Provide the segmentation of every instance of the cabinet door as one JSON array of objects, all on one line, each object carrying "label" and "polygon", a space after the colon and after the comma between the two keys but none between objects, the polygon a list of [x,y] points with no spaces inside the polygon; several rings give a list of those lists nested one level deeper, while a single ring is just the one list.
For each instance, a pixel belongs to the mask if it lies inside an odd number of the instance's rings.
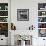
[{"label": "cabinet door", "polygon": [[43,37],[39,38],[38,39],[38,46],[46,46],[46,38],[41,38]]}]

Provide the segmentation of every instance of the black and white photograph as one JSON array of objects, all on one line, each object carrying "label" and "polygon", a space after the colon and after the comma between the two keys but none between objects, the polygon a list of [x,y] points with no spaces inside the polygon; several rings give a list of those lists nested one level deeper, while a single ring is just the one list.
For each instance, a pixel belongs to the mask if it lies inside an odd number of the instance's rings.
[{"label": "black and white photograph", "polygon": [[20,21],[29,21],[29,9],[17,9],[17,20]]}]

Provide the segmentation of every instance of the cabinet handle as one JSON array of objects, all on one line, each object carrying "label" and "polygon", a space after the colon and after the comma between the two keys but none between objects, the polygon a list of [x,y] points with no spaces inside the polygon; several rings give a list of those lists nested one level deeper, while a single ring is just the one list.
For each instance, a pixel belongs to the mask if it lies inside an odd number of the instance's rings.
[{"label": "cabinet handle", "polygon": [[45,40],[44,38],[43,40]]},{"label": "cabinet handle", "polygon": [[2,38],[1,40],[3,40]]}]

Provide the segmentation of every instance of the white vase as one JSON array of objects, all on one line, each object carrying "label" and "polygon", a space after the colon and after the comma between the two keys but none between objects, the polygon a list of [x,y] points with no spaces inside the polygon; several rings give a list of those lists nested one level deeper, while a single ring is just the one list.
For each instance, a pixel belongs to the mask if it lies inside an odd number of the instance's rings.
[{"label": "white vase", "polygon": [[25,41],[23,40],[21,40],[21,46],[25,46]]}]

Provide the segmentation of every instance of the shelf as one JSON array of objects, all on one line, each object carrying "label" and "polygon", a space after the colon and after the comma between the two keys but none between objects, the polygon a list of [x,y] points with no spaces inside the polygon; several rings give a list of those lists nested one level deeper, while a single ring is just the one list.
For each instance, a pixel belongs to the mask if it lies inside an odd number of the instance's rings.
[{"label": "shelf", "polygon": [[1,17],[9,17],[7,16],[0,16]]},{"label": "shelf", "polygon": [[46,22],[37,22],[40,23],[46,23]]},{"label": "shelf", "polygon": [[40,29],[46,29],[46,28],[37,28]]},{"label": "shelf", "polygon": [[46,17],[46,15],[42,16],[37,16],[40,17]]},{"label": "shelf", "polygon": [[40,11],[46,11],[46,10],[37,10]]},{"label": "shelf", "polygon": [[0,22],[1,23],[9,23],[7,22]]},{"label": "shelf", "polygon": [[7,10],[0,10],[1,11],[9,11]]}]

